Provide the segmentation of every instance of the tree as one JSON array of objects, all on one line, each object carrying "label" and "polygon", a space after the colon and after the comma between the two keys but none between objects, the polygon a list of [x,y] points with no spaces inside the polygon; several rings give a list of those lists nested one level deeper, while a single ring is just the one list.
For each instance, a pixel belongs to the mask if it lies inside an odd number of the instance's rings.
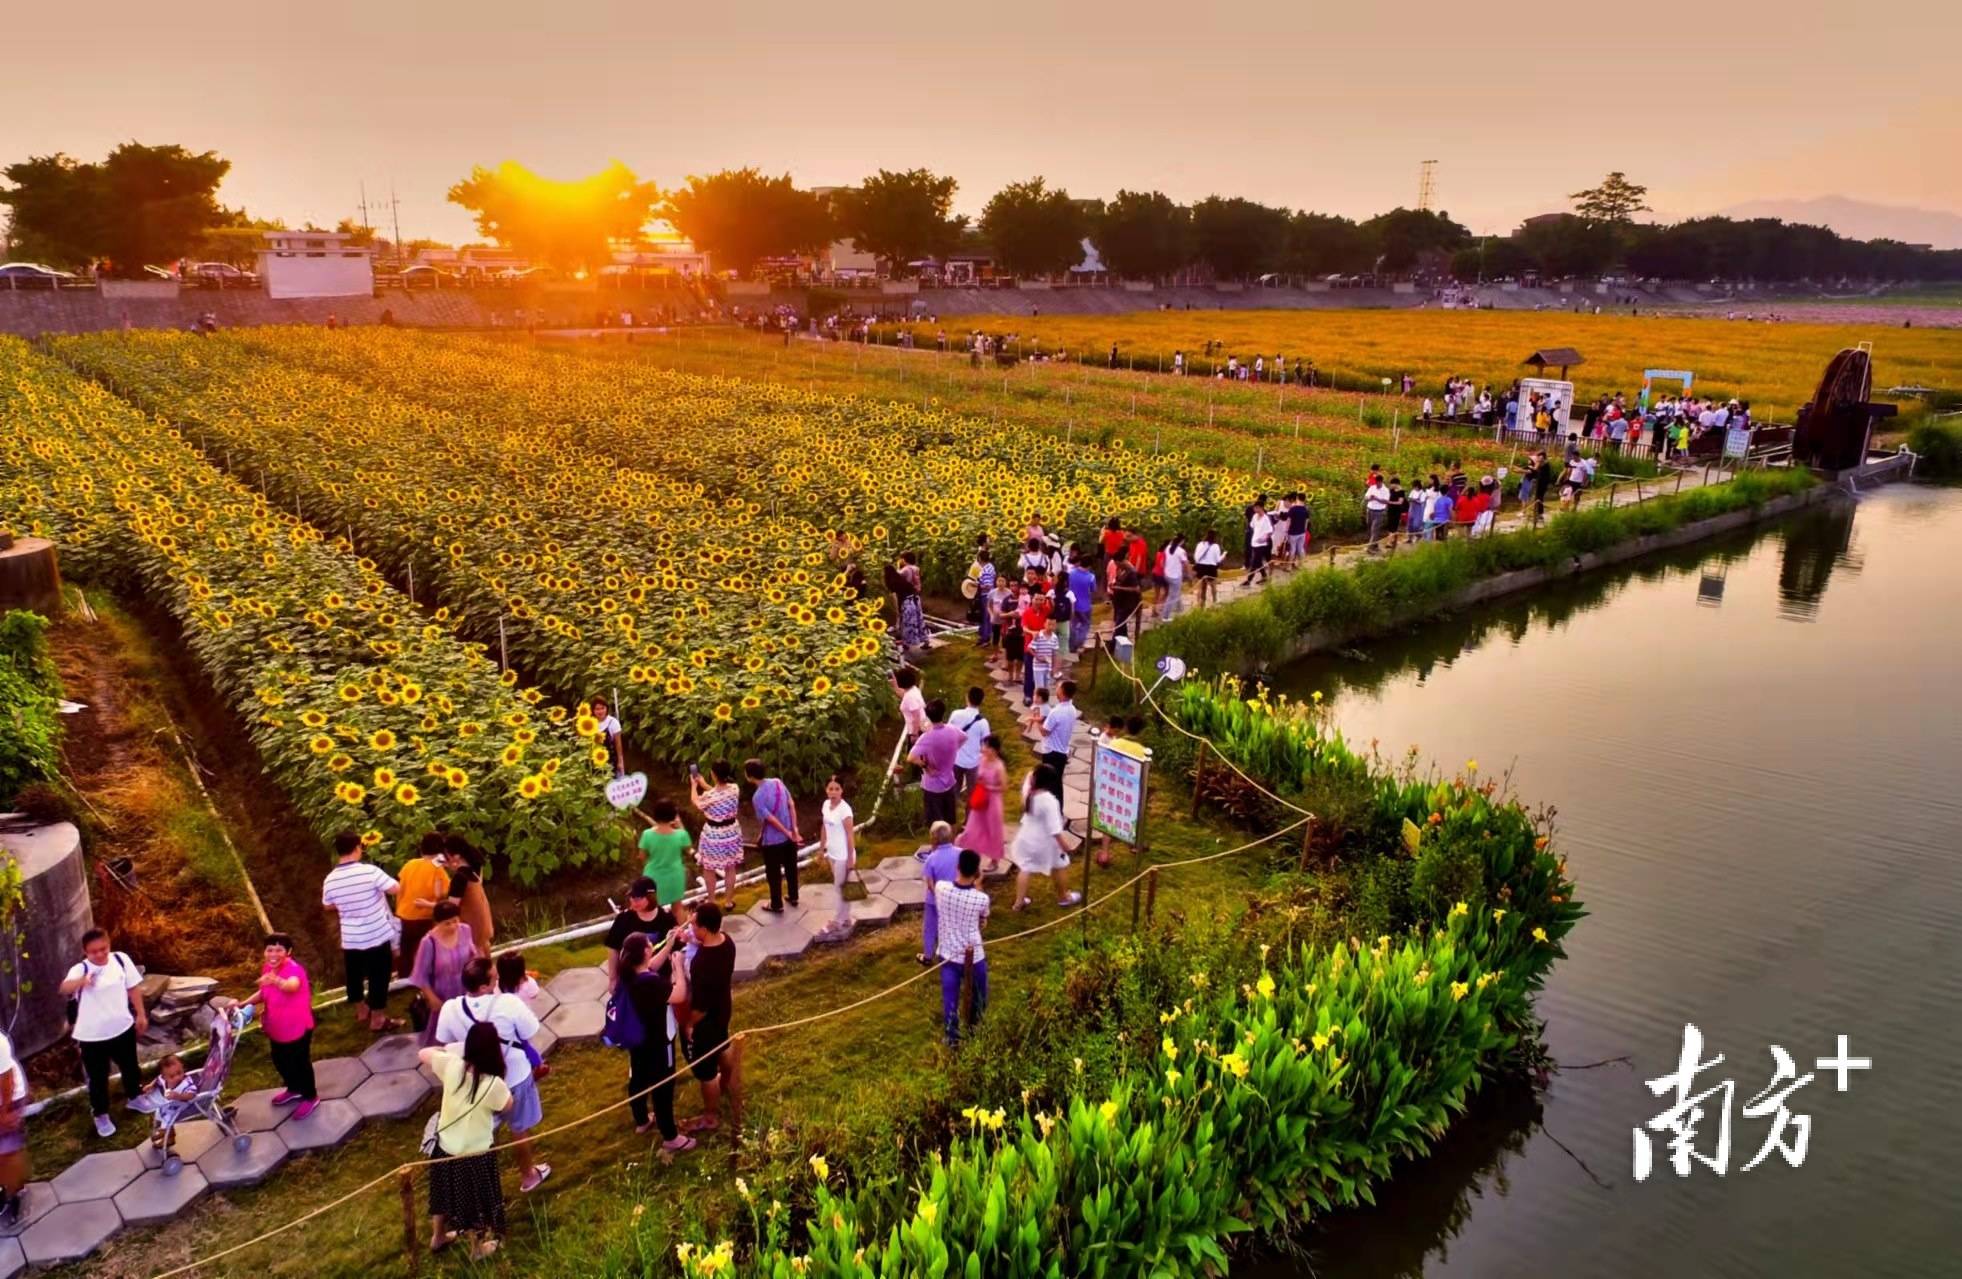
[{"label": "tree", "polygon": [[1040,176],[1007,186],[990,198],[982,213],[981,230],[993,246],[997,263],[1010,274],[1032,276],[1062,274],[1084,259],[1083,243],[1089,219],[1064,189],[1048,189]]},{"label": "tree", "polygon": [[1590,223],[1620,225],[1632,223],[1634,213],[1652,211],[1643,201],[1647,190],[1646,186],[1630,183],[1621,170],[1609,173],[1599,186],[1571,194],[1569,198],[1575,202],[1576,214]]},{"label": "tree", "polygon": [[1107,269],[1121,277],[1154,280],[1170,274],[1186,263],[1191,257],[1191,213],[1159,192],[1140,193],[1121,189],[1096,220],[1090,234]]},{"label": "tree", "polygon": [[1515,277],[1540,265],[1515,237],[1480,237],[1478,243],[1458,250],[1452,257],[1452,275],[1461,281]]},{"label": "tree", "polygon": [[1435,250],[1451,253],[1471,240],[1470,230],[1452,221],[1446,213],[1399,207],[1363,222],[1361,229],[1374,240],[1381,269],[1391,273],[1409,272],[1417,263],[1420,255]]},{"label": "tree", "polygon": [[1211,196],[1192,207],[1192,228],[1195,256],[1223,280],[1241,280],[1280,267],[1285,249],[1290,212],[1244,199]]},{"label": "tree", "polygon": [[753,168],[723,171],[706,177],[690,176],[685,187],[669,193],[663,210],[666,217],[700,249],[710,253],[717,268],[749,273],[760,259],[818,250],[831,240],[830,208],[823,198],[795,188],[788,175],[768,179]]},{"label": "tree", "polygon": [[967,218],[949,216],[957,184],[954,178],[937,176],[923,168],[900,172],[882,170],[861,182],[856,188],[834,195],[833,210],[838,232],[852,240],[858,249],[884,259],[894,276],[910,274],[910,261],[942,256],[958,246]]},{"label": "tree", "polygon": [[1619,252],[1614,224],[1591,221],[1576,215],[1559,214],[1535,219],[1523,226],[1513,238],[1526,255],[1547,275],[1553,277],[1582,277],[1598,275],[1615,261]]},{"label": "tree", "polygon": [[1294,275],[1311,276],[1366,271],[1374,264],[1375,248],[1370,239],[1354,221],[1338,216],[1298,211],[1290,217],[1286,230],[1282,267]]},{"label": "tree", "polygon": [[356,224],[349,218],[343,218],[336,224],[335,233],[349,236],[348,245],[355,247],[370,247],[375,244],[376,234],[373,228]]},{"label": "tree", "polygon": [[636,239],[652,215],[660,194],[652,182],[643,182],[616,160],[600,173],[569,181],[546,179],[511,161],[500,164],[494,171],[475,166],[468,178],[450,188],[447,199],[475,213],[478,232],[536,261],[569,270],[595,270],[611,262],[612,241]]},{"label": "tree", "polygon": [[178,145],[152,146],[131,142],[119,146],[101,162],[84,164],[58,153],[8,166],[3,173],[14,186],[0,195],[10,210],[10,239],[14,252],[61,266],[81,266],[93,259],[106,259],[113,275],[141,277],[145,265],[172,261],[194,251],[223,214],[214,193],[231,165],[213,152],[193,153]]}]

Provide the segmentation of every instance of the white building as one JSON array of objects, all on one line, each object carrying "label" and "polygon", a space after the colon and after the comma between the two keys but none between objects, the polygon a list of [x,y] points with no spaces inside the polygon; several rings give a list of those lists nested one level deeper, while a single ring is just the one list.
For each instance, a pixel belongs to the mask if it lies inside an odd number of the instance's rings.
[{"label": "white building", "polygon": [[269,298],[317,298],[373,296],[374,282],[371,249],[349,245],[349,235],[331,232],[278,230],[265,232],[267,247],[258,250],[260,278]]}]

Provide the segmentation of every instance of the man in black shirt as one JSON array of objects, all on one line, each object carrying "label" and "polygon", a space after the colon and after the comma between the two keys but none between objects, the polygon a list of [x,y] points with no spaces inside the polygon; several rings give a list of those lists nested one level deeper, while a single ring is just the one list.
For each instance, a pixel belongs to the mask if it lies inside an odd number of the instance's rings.
[{"label": "man in black shirt", "polygon": [[1389,499],[1386,510],[1386,525],[1390,531],[1390,540],[1393,549],[1398,545],[1407,526],[1410,506],[1409,497],[1398,476],[1393,475],[1388,479]]},{"label": "man in black shirt", "polygon": [[677,925],[676,917],[668,908],[659,906],[655,881],[648,876],[640,876],[627,889],[628,908],[617,915],[609,929],[604,943],[609,953],[606,968],[610,978],[617,977],[620,950],[627,937],[636,932],[646,934],[657,946]]},{"label": "man in black shirt", "polygon": [[701,1086],[704,1113],[684,1127],[693,1132],[714,1131],[719,1125],[720,1098],[725,1086],[729,1094],[732,1124],[739,1131],[743,1120],[739,1044],[725,1042],[731,1038],[732,988],[737,945],[721,931],[722,911],[712,900],[697,908],[692,927],[697,949],[688,969],[692,1023],[687,1036],[687,1050],[691,1069]]}]

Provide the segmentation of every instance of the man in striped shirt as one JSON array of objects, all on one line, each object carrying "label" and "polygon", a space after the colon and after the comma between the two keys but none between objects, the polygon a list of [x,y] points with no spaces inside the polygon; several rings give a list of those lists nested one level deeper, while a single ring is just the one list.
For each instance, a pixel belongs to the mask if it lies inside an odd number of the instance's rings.
[{"label": "man in striped shirt", "polygon": [[338,915],[346,979],[346,998],[358,1021],[365,1020],[376,1034],[402,1028],[387,1017],[386,1008],[392,969],[394,930],[387,896],[398,893],[400,884],[379,867],[365,861],[362,841],[354,833],[342,833],[335,838],[336,866],[324,879],[321,904]]},{"label": "man in striped shirt", "polygon": [[934,953],[942,962],[943,1024],[948,1046],[958,1043],[961,988],[964,980],[971,989],[966,1022],[970,1031],[984,1013],[988,995],[988,977],[982,927],[988,916],[991,898],[980,886],[980,856],[975,850],[962,849],[957,856],[957,879],[939,881],[932,886],[937,915],[937,931]]}]

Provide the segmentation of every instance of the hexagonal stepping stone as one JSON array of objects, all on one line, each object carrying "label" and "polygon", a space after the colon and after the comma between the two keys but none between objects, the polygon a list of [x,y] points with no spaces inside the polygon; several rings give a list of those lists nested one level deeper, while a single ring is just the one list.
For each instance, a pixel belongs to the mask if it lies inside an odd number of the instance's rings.
[{"label": "hexagonal stepping stone", "polygon": [[860,870],[858,877],[870,893],[879,893],[889,880],[889,873],[885,868],[885,862],[880,865]]},{"label": "hexagonal stepping stone", "polygon": [[109,1199],[146,1171],[141,1157],[133,1148],[95,1153],[85,1156],[51,1179],[50,1184],[60,1204],[70,1204],[84,1201]]},{"label": "hexagonal stepping stone", "polygon": [[300,1152],[328,1148],[341,1143],[365,1121],[363,1113],[347,1099],[322,1100],[310,1115],[304,1118],[290,1117],[278,1127],[278,1134],[292,1152]]},{"label": "hexagonal stepping stone", "polygon": [[279,1127],[291,1114],[293,1106],[274,1106],[271,1101],[282,1090],[276,1089],[261,1089],[241,1095],[234,1104],[234,1122],[239,1129],[246,1132],[269,1132]]},{"label": "hexagonal stepping stone", "polygon": [[208,1188],[207,1178],[193,1165],[187,1165],[175,1175],[167,1175],[160,1169],[148,1171],[115,1196],[113,1201],[126,1226],[158,1224],[175,1218],[178,1213],[205,1193]]},{"label": "hexagonal stepping stone", "polygon": [[0,1279],[11,1279],[26,1268],[27,1263],[24,1252],[18,1240],[12,1237],[0,1238]]},{"label": "hexagonal stepping stone", "polygon": [[[192,1120],[179,1123],[173,1130],[174,1140],[171,1148],[185,1164],[194,1163],[224,1136],[214,1123],[204,1120]],[[165,1152],[147,1142],[136,1149],[146,1169],[160,1168],[165,1160]]]},{"label": "hexagonal stepping stone", "polygon": [[234,1140],[223,1140],[199,1159],[197,1167],[209,1185],[215,1189],[224,1190],[256,1185],[289,1156],[289,1148],[278,1132],[264,1132],[250,1135],[248,1148],[240,1152]]},{"label": "hexagonal stepping stone", "polygon": [[352,1094],[373,1072],[357,1057],[337,1057],[319,1061],[314,1064],[318,1098],[322,1100],[344,1098]]},{"label": "hexagonal stepping stone", "polygon": [[418,1052],[421,1046],[417,1034],[401,1033],[382,1037],[374,1041],[360,1056],[361,1063],[373,1074],[415,1068],[418,1063]]},{"label": "hexagonal stepping stone", "polygon": [[[732,940],[740,943],[749,939],[762,926],[754,916],[747,914],[725,917],[721,930]],[[751,909],[762,909],[765,917],[775,918],[775,914],[764,909],[768,903],[759,903],[758,907]]]},{"label": "hexagonal stepping stone", "polygon": [[840,899],[840,890],[832,883],[821,883],[804,886],[800,894],[800,906],[805,915],[821,915],[828,918],[835,912]]},{"label": "hexagonal stepping stone", "polygon": [[896,882],[908,880],[920,880],[923,876],[923,864],[914,858],[908,857],[889,857],[878,863],[875,869],[883,875],[887,885]]},{"label": "hexagonal stepping stone", "polygon": [[559,998],[541,985],[537,993],[525,1001],[528,1007],[541,1021],[559,1006],[562,1002]]},{"label": "hexagonal stepping stone", "polygon": [[[59,1201],[50,1184],[44,1180],[25,1184],[21,1193],[21,1205],[12,1233],[17,1234],[58,1206]],[[4,1265],[0,1265],[0,1273],[4,1273]]]},{"label": "hexagonal stepping stone", "polygon": [[541,1026],[540,1030],[530,1038],[534,1049],[542,1056],[549,1054],[558,1041],[559,1035],[549,1027]]},{"label": "hexagonal stepping stone", "polygon": [[[759,930],[744,949],[755,953],[762,960],[800,955],[810,946],[812,933],[795,922],[783,922]],[[741,963],[742,955],[739,951],[737,959]]]},{"label": "hexagonal stepping stone", "polygon": [[796,915],[787,917],[790,925],[805,930],[814,938],[828,930],[836,918],[835,905],[825,907],[822,911],[808,909]]},{"label": "hexagonal stepping stone", "polygon": [[767,952],[761,951],[752,946],[738,947],[732,972],[732,981],[744,981],[755,977],[773,956]]},{"label": "hexagonal stepping stone", "polygon": [[348,1100],[366,1119],[400,1119],[409,1116],[433,1090],[431,1084],[416,1069],[370,1076],[349,1095]]},{"label": "hexagonal stepping stone", "polygon": [[610,982],[603,967],[581,967],[566,970],[554,976],[547,984],[547,989],[564,1005],[605,999],[610,987]]},{"label": "hexagonal stepping stone", "polygon": [[59,1205],[20,1235],[18,1241],[29,1265],[44,1265],[80,1259],[92,1252],[122,1227],[122,1219],[112,1199],[102,1198]]},{"label": "hexagonal stepping stone", "polygon": [[923,908],[926,894],[926,885],[923,880],[916,878],[888,882],[879,895],[894,902],[901,908]]},{"label": "hexagonal stepping stone", "polygon": [[863,900],[852,902],[849,907],[854,924],[879,924],[889,922],[899,909],[899,902],[881,893],[873,893]]},{"label": "hexagonal stepping stone", "polygon": [[604,1027],[605,1015],[604,1004],[601,1000],[591,999],[564,1003],[544,1023],[560,1040],[587,1039],[597,1037]]}]

